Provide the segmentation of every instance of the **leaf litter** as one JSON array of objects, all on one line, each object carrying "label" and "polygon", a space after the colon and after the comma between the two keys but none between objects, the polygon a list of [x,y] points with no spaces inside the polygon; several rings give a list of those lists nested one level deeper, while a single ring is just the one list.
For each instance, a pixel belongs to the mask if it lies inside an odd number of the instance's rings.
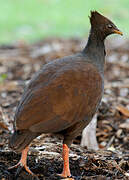
[{"label": "leaf litter", "polygon": [[[0,46],[0,76],[2,80],[0,82],[0,179],[5,180],[17,180],[33,179],[54,180],[62,179],[56,175],[61,172],[63,167],[61,155],[62,141],[61,139],[50,134],[43,134],[34,140],[31,145],[28,157],[28,164],[30,168],[39,177],[33,177],[27,174],[23,169],[17,177],[15,175],[17,170],[8,170],[9,167],[17,163],[21,156],[8,148],[8,140],[13,129],[13,119],[15,111],[25,86],[36,71],[37,71],[45,64],[56,58],[58,58],[78,52],[83,48],[86,41],[79,39],[66,39],[50,38],[30,45],[25,42],[18,42],[12,45],[8,45]],[[107,51],[105,71],[105,90],[101,105],[97,113],[97,127],[96,134],[99,147],[98,151],[89,150],[85,147],[80,147],[81,135],[74,140],[70,150],[70,167],[73,178],[66,178],[69,179],[83,180],[88,179],[129,179],[129,40],[114,39],[106,42]]]}]

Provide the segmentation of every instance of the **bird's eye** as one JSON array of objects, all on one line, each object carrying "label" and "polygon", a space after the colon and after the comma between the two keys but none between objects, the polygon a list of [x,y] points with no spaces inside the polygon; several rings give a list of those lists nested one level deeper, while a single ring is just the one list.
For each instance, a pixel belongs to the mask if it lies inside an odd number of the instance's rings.
[{"label": "bird's eye", "polygon": [[108,28],[112,28],[113,26],[110,24],[108,24]]}]

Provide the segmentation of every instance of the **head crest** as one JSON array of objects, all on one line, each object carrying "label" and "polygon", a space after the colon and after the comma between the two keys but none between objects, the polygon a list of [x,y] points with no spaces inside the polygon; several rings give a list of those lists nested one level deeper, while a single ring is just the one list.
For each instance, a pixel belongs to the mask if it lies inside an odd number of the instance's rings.
[{"label": "head crest", "polygon": [[90,18],[91,26],[95,26],[109,22],[111,22],[111,21],[96,11],[91,11],[91,16],[88,18]]}]

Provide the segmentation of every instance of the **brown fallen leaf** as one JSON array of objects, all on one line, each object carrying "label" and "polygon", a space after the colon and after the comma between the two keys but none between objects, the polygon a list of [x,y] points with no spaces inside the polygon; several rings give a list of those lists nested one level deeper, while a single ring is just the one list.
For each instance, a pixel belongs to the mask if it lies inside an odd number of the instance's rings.
[{"label": "brown fallen leaf", "polygon": [[18,88],[18,82],[16,81],[12,81],[8,82],[0,83],[0,91],[7,91],[5,90],[10,91],[17,90]]},{"label": "brown fallen leaf", "polygon": [[9,131],[8,127],[2,122],[0,122],[0,127]]},{"label": "brown fallen leaf", "polygon": [[121,112],[124,116],[129,117],[129,110],[123,106],[121,105],[120,105],[116,107],[117,110]]},{"label": "brown fallen leaf", "polygon": [[[6,124],[2,122],[0,122],[0,127],[9,131],[9,130]],[[5,116],[3,112],[2,107],[0,107],[0,113],[4,122],[5,119]]]},{"label": "brown fallen leaf", "polygon": [[129,129],[129,122],[125,123],[123,123],[119,125],[119,128],[125,129]]}]

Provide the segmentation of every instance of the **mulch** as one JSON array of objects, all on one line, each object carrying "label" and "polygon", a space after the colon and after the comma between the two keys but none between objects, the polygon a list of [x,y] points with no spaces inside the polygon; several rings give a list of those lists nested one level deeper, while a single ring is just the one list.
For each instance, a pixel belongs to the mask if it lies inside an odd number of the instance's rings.
[{"label": "mulch", "polygon": [[[22,94],[25,85],[33,75],[37,71],[45,64],[56,58],[57,58],[72,54],[79,51],[84,47],[86,40],[76,39],[65,39],[51,38],[32,44],[27,44],[26,42],[20,41],[14,44],[0,46],[0,126],[0,179],[5,180],[26,180],[33,179],[54,180],[62,179],[56,174],[61,173],[62,167],[61,149],[62,141],[59,137],[55,137],[49,134],[45,135],[43,134],[32,142],[28,157],[28,165],[30,168],[38,177],[33,177],[29,175],[22,169],[16,177],[16,169],[8,170],[9,167],[16,164],[20,158],[20,155],[8,148],[8,140],[13,128],[13,117],[18,103]],[[70,151],[70,166],[72,175],[74,180],[93,179],[129,179],[129,40],[117,39],[107,40],[106,45],[107,52],[105,70],[105,90],[101,105],[97,113],[98,114],[97,118],[98,122],[96,135],[99,146],[99,151],[88,150],[80,146],[81,136],[77,137],[72,144]]]}]

